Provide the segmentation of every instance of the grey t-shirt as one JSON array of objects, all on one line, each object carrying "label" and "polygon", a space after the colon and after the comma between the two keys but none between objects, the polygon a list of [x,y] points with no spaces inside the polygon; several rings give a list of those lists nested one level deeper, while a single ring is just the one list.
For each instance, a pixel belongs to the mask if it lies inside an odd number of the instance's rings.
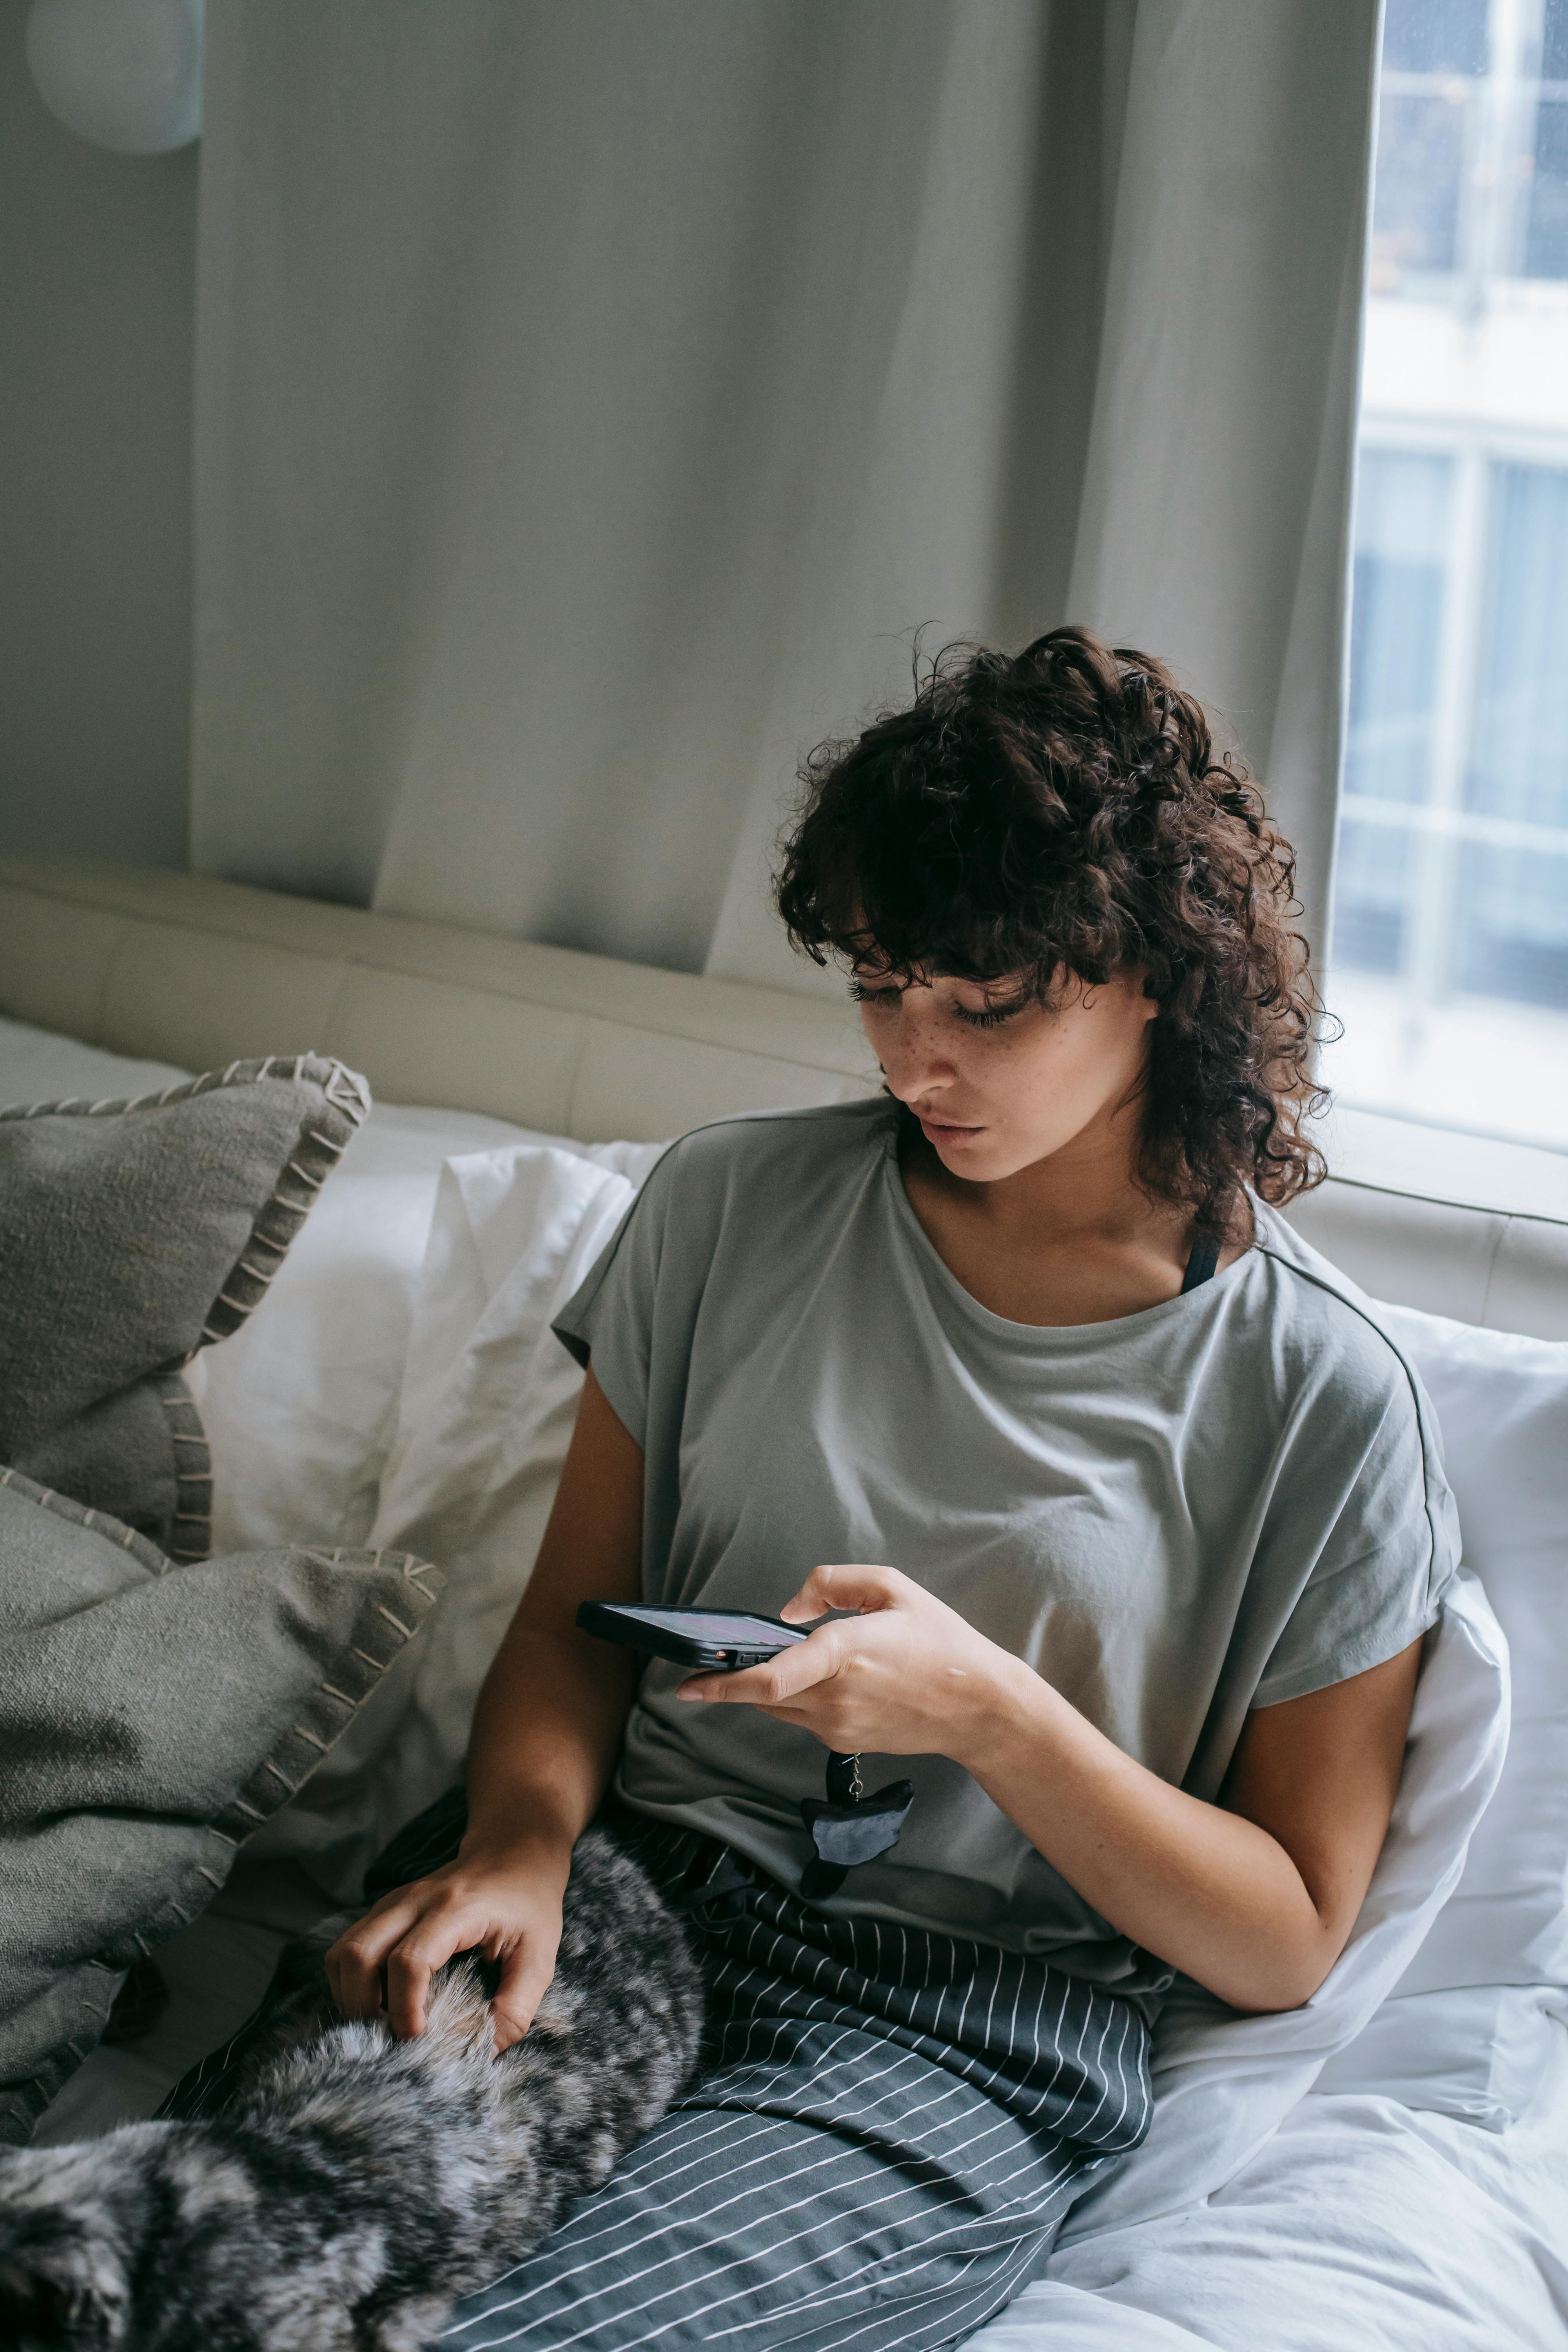
[{"label": "grey t-shirt", "polygon": [[[1260,1203],[1254,1248],[1194,1292],[1112,1321],[1058,1328],[1014,1323],[979,1305],[947,1268],[914,1215],[900,1172],[898,1106],[872,1101],[726,1120],[688,1135],[659,1161],[610,1246],[554,1326],[646,1454],[642,1584],[646,1601],[777,1612],[816,1564],[873,1560],[900,1568],[1047,1678],[1126,1753],[1202,1799],[1215,1798],[1247,1711],[1330,1685],[1393,1656],[1432,1623],[1458,1551],[1430,1404],[1367,1300]],[[833,1906],[1038,1955],[1126,1993],[1153,1991],[1170,1976],[1086,1905],[956,1763],[935,1757],[868,1759],[868,1787],[909,1772],[917,1796],[896,1850],[856,1870]],[[792,1888],[812,1853],[797,1807],[824,1790],[825,1749],[809,1733],[747,1708],[703,1708],[674,1699],[681,1670],[650,1661],[630,1717],[617,1787],[632,1808],[724,1839]]]}]

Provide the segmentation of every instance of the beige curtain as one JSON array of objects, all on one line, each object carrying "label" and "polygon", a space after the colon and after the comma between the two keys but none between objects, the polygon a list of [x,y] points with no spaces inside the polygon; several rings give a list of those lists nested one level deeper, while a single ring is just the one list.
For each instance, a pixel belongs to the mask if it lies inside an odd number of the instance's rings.
[{"label": "beige curtain", "polygon": [[800,750],[908,689],[913,646],[966,635],[1014,642],[1070,616],[1166,655],[1227,719],[1298,844],[1313,919],[1324,907],[1342,719],[1345,550],[1377,0],[212,0],[199,236],[194,858],[199,870],[678,967],[810,987],[766,911],[765,866]]}]

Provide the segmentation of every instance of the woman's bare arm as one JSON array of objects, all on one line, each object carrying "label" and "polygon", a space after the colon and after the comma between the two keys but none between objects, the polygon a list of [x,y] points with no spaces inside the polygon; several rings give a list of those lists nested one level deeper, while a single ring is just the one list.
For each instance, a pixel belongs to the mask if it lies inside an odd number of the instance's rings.
[{"label": "woman's bare arm", "polygon": [[481,1690],[468,1752],[468,1827],[456,1863],[384,1897],[327,1956],[328,1975],[340,2009],[347,2015],[375,2015],[381,2009],[384,1971],[388,2020],[400,2037],[422,2032],[431,1975],[457,1951],[479,1948],[503,1965],[493,2009],[498,2050],[524,2034],[552,1974],[573,1845],[597,1807],[617,1754],[636,1685],[631,1655],[576,1631],[575,1608],[585,1598],[634,1601],[639,1596],[643,1454],[617,1419],[589,1370],[560,1486],[532,1576]]},{"label": "woman's bare arm", "polygon": [[[1318,1989],[1343,1948],[1372,1877],[1397,1790],[1420,1650],[1417,1642],[1392,1660],[1331,1687],[1249,1715],[1218,1805],[1186,1795],[1123,1755],[1053,1692],[1045,1711],[1026,1703],[1012,1715],[977,1779],[1078,1891],[1121,1932],[1244,2011],[1279,2011],[1298,2006]],[[1027,1726],[1042,1714],[1047,1775],[1026,1791]]]},{"label": "woman's bare arm", "polygon": [[481,1688],[470,1736],[468,1762],[468,1826],[463,1852],[507,1851],[522,1833],[542,1837],[568,1854],[598,1805],[616,1758],[635,1687],[633,1655],[577,1630],[574,1612],[584,1599],[635,1601],[638,1599],[644,1455],[612,1411],[590,1369],[562,1480],[531,1578]]},{"label": "woman's bare arm", "polygon": [[888,1567],[819,1568],[783,1614],[805,1622],[834,1608],[867,1613],[829,1622],[767,1664],[689,1682],[679,1695],[710,1703],[748,1703],[808,1728],[829,1748],[881,1754],[942,1753],[964,1766],[1025,1836],[1080,1895],[1123,1935],[1244,2010],[1295,2008],[1318,1988],[1346,1942],[1382,1846],[1398,1784],[1421,1644],[1336,1686],[1249,1715],[1219,1805],[1189,1795],[1129,1757],[1027,1665],[988,1642],[922,1588]]}]

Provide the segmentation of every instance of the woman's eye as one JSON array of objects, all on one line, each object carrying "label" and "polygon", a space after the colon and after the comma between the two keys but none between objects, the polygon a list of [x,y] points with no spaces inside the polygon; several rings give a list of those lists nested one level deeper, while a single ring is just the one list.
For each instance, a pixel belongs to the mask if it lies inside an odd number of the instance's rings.
[{"label": "woman's eye", "polygon": [[952,1009],[957,1018],[965,1024],[984,1028],[993,1027],[1012,1018],[1023,1008],[1023,999],[1012,1003],[973,1009],[955,1003]]},{"label": "woman's eye", "polygon": [[[1011,1019],[1023,1009],[1028,999],[1020,995],[1010,1002],[984,1004],[973,1009],[953,1001],[948,1008],[962,1024],[979,1028],[991,1028]],[[878,985],[851,979],[847,983],[849,995],[857,1003],[888,1013],[896,1008],[904,992],[897,986]]]}]

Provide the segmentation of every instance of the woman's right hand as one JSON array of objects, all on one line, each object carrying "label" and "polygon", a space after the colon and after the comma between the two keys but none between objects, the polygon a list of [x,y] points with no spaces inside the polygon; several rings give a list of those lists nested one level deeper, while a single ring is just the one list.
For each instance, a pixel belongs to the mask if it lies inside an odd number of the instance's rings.
[{"label": "woman's right hand", "polygon": [[500,1979],[491,2005],[497,2055],[523,2037],[553,1976],[562,1927],[562,1903],[571,1856],[548,1849],[509,1849],[460,1854],[454,1862],[384,1896],[329,1949],[324,1963],[333,1999],[345,2019],[384,2016],[397,2039],[415,2038],[425,2030],[427,1990],[434,1973],[457,1953],[477,1948],[500,1964]]},{"label": "woman's right hand", "polygon": [[531,1576],[479,1695],[470,1736],[468,1768],[468,1827],[456,1861],[384,1897],[330,1948],[325,1963],[333,1998],[346,2018],[384,2018],[400,2040],[424,2032],[430,1979],[454,1954],[476,1948],[500,1964],[500,1980],[491,2009],[498,2053],[525,2035],[554,1973],[573,1844],[598,1808],[620,1745],[636,1681],[630,1654],[578,1631],[574,1612],[588,1599],[638,1599],[644,1456],[604,1396],[590,1367],[551,1517]]}]

